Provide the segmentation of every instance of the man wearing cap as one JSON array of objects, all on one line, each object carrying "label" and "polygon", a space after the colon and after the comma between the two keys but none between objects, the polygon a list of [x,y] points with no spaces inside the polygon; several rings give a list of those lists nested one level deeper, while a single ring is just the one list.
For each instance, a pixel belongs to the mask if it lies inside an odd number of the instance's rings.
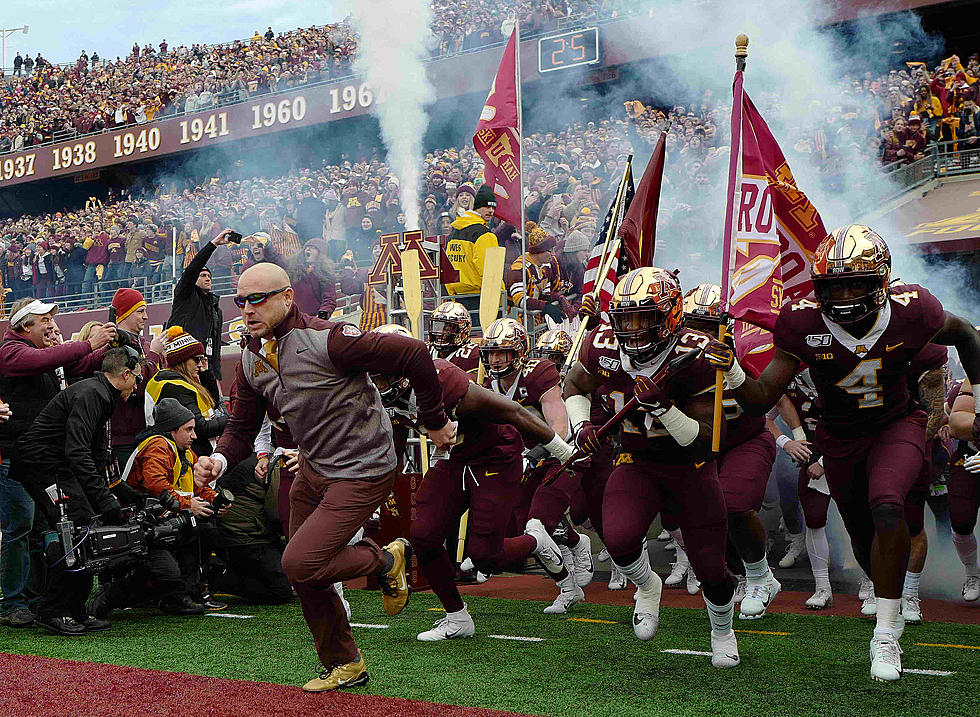
[{"label": "man wearing cap", "polygon": [[165,346],[162,333],[148,340],[142,335],[147,319],[146,301],[139,291],[129,288],[120,288],[114,294],[109,317],[116,325],[120,338],[125,337],[124,343],[132,347],[145,359],[142,369],[142,381],[133,392],[129,400],[119,402],[110,422],[111,448],[119,466],[124,466],[136,447],[136,436],[145,429],[144,396],[146,382],[155,374],[162,362],[162,354]]},{"label": "man wearing cap", "polygon": [[447,292],[471,311],[479,307],[479,294],[481,289],[485,256],[487,249],[499,246],[496,235],[489,230],[488,221],[493,216],[496,206],[496,198],[491,187],[484,183],[476,193],[473,209],[465,212],[453,221],[447,243],[447,254],[453,266],[459,273],[460,282],[447,285]]},{"label": "man wearing cap", "polygon": [[37,595],[29,586],[32,572],[39,577],[41,568],[32,568],[31,563],[40,557],[36,550],[29,556],[28,541],[35,513],[34,503],[21,484],[20,478],[26,469],[21,463],[17,440],[43,409],[60,392],[60,380],[55,371],[63,366],[69,374],[89,374],[100,366],[106,347],[116,336],[114,326],[106,325],[95,329],[88,340],[69,342],[50,347],[46,338],[52,330],[53,318],[58,309],[58,305],[24,297],[11,306],[10,324],[0,343],[0,397],[10,405],[11,420],[0,424],[0,530],[3,536],[0,551],[0,623],[23,628],[32,624],[34,616],[30,608]]}]

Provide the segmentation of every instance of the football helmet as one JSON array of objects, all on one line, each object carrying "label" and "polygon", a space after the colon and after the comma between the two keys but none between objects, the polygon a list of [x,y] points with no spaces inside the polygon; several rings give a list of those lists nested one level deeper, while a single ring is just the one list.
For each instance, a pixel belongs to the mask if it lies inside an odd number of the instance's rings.
[{"label": "football helmet", "polygon": [[702,283],[686,293],[683,300],[684,316],[684,325],[690,328],[707,333],[711,335],[716,335],[721,321],[720,305],[721,289],[717,284]]},{"label": "football helmet", "polygon": [[[519,370],[524,366],[530,350],[530,346],[528,332],[521,323],[511,318],[500,318],[491,323],[484,335],[482,344],[479,349],[482,361],[489,376],[499,379]],[[510,357],[506,359],[504,363],[490,361],[493,353],[510,352]]]},{"label": "football helmet", "polygon": [[467,309],[460,303],[453,301],[446,301],[439,305],[431,315],[428,334],[428,342],[441,355],[445,356],[466,344],[469,339],[472,328],[472,319]]},{"label": "football helmet", "polygon": [[[383,405],[387,407],[396,404],[411,388],[409,380],[405,377],[385,374],[371,374],[370,377],[380,393]],[[373,329],[372,333],[385,334],[397,334],[412,338],[412,334],[406,327],[396,324],[385,324]]]},{"label": "football helmet", "polygon": [[549,359],[557,365],[561,365],[565,362],[572,347],[572,339],[564,330],[558,329],[545,331],[538,339],[533,354],[536,358]]},{"label": "football helmet", "polygon": [[835,229],[822,240],[816,249],[811,271],[815,297],[820,309],[829,319],[839,324],[855,323],[879,311],[887,303],[891,261],[890,252],[883,238],[868,226],[852,224]]},{"label": "football helmet", "polygon": [[648,362],[668,348],[675,339],[683,317],[683,295],[680,283],[674,273],[655,267],[641,267],[626,274],[617,284],[609,304],[608,312],[612,327],[622,351],[632,359],[643,363]]}]

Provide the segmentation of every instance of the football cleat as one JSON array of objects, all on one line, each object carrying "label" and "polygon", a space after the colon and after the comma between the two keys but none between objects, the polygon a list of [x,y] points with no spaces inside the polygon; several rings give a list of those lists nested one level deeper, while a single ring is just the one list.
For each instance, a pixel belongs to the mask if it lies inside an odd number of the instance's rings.
[{"label": "football cleat", "polygon": [[744,620],[759,619],[764,616],[768,607],[781,590],[781,584],[770,574],[770,579],[764,583],[747,585],[745,596],[740,603],[739,618]]},{"label": "football cleat", "polygon": [[661,533],[658,535],[657,540],[660,541],[667,541],[671,539],[671,535],[666,529],[662,529]]},{"label": "football cleat", "polygon": [[602,563],[609,561],[610,557],[607,549],[604,546],[601,551],[596,555],[595,560]]},{"label": "football cleat", "polygon": [[877,601],[873,590],[870,595],[862,601],[861,610],[861,614],[867,616],[875,616],[877,613]]},{"label": "football cleat", "polygon": [[817,588],[815,592],[805,603],[807,609],[814,610],[819,610],[829,607],[833,601],[833,595],[831,590],[824,588]]},{"label": "football cleat", "polygon": [[871,580],[865,576],[860,579],[857,595],[858,599],[864,601],[873,594],[873,584]]},{"label": "football cleat", "polygon": [[475,633],[475,624],[470,614],[466,611],[464,606],[464,617],[452,617],[446,615],[435,622],[432,629],[418,634],[417,641],[438,641],[458,638],[473,637]]},{"label": "football cleat", "polygon": [[543,609],[544,614],[565,614],[571,606],[585,599],[585,594],[581,587],[575,583],[574,577],[561,582],[568,582],[568,585],[563,585],[559,594],[551,605]]},{"label": "football cleat", "polygon": [[805,554],[805,533],[799,533],[801,534],[791,535],[787,550],[784,556],[779,560],[778,565],[781,568],[790,568],[794,566],[801,555]]},{"label": "football cleat", "polygon": [[410,595],[410,588],[407,581],[407,567],[411,558],[412,550],[410,543],[405,538],[399,538],[385,546],[384,551],[392,555],[394,559],[392,566],[389,570],[379,575],[379,586],[382,593],[383,605],[386,613],[390,616],[398,615],[408,603]]},{"label": "football cleat", "polygon": [[901,613],[904,619],[905,624],[921,624],[922,620],[922,614],[920,600],[918,596],[903,596],[901,604]]},{"label": "football cleat", "polygon": [[684,582],[690,566],[686,554],[682,556],[679,553],[677,562],[672,563],[671,572],[664,581],[665,585],[670,588],[680,587]]},{"label": "football cleat", "polygon": [[733,599],[736,604],[741,602],[744,598],[746,594],[747,584],[747,578],[743,575],[736,576],[737,583],[734,593]]},{"label": "football cleat", "polygon": [[897,639],[889,635],[875,635],[870,644],[871,674],[872,679],[879,681],[893,682],[899,680],[902,674],[901,656],[902,650]]},{"label": "football cleat", "polygon": [[488,581],[492,575],[490,574],[486,574],[478,570],[476,572],[476,580],[477,584],[482,584]]},{"label": "football cleat", "polygon": [[962,588],[962,596],[965,601],[977,601],[980,597],[980,577],[976,576],[967,576]]},{"label": "football cleat", "polygon": [[654,637],[658,628],[660,605],[662,590],[662,581],[657,573],[653,573],[653,585],[647,589],[638,591],[633,616],[633,627],[636,637],[643,641],[648,641]]},{"label": "football cleat", "polygon": [[686,588],[689,595],[696,595],[700,590],[701,584],[695,573],[693,567],[689,567],[686,578]]},{"label": "football cleat", "polygon": [[616,563],[611,563],[612,567],[608,585],[608,589],[612,591],[616,591],[625,589],[627,585],[627,579],[615,564]]},{"label": "football cleat", "polygon": [[535,538],[536,546],[532,553],[537,557],[545,571],[553,576],[561,572],[562,568],[567,568],[563,561],[561,551],[557,543],[552,539],[539,519],[532,518],[527,521],[525,533]]},{"label": "football cleat", "polygon": [[570,549],[572,557],[572,562],[565,564],[574,566],[575,583],[581,587],[585,587],[592,581],[595,569],[591,552],[591,542],[587,536],[580,534],[580,538],[577,544]]},{"label": "football cleat", "polygon": [[711,638],[711,650],[712,654],[711,661],[712,666],[718,668],[727,668],[736,666],[740,664],[737,641],[734,631],[725,636],[717,637],[712,633]]},{"label": "football cleat", "polygon": [[358,657],[355,661],[329,669],[322,669],[317,677],[307,682],[302,688],[305,692],[321,692],[364,685],[368,682],[369,677],[363,655],[363,651],[359,651]]},{"label": "football cleat", "polygon": [[678,545],[676,541],[672,538],[665,544],[664,549],[668,551],[674,551],[678,550]]}]

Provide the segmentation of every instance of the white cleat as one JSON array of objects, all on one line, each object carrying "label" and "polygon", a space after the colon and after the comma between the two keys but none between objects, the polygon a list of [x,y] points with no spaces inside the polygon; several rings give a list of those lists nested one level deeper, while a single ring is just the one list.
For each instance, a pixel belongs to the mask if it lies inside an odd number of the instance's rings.
[{"label": "white cleat", "polygon": [[872,591],[870,595],[862,601],[861,610],[861,614],[867,616],[875,616],[877,612],[877,602],[875,594]]},{"label": "white cleat", "polygon": [[685,555],[683,558],[679,558],[676,562],[672,563],[672,568],[670,573],[664,581],[664,584],[669,588],[676,588],[682,585],[689,570],[689,563]]},{"label": "white cleat", "polygon": [[476,572],[476,580],[477,584],[482,584],[488,581],[493,574],[485,574],[478,570]]},{"label": "white cleat", "polygon": [[532,553],[541,561],[542,565],[547,572],[553,575],[560,573],[565,566],[559,546],[547,532],[540,520],[536,519],[531,519],[527,521],[525,533],[535,538],[536,546]]},{"label": "white cleat", "polygon": [[662,590],[662,581],[657,573],[653,573],[653,585],[648,589],[639,592],[636,599],[633,617],[633,627],[636,637],[644,642],[650,640],[655,636],[659,622],[659,615]]},{"label": "white cleat", "polygon": [[678,549],[678,545],[674,539],[672,539],[665,544],[664,549],[668,551],[675,551]]},{"label": "white cleat", "polygon": [[736,604],[740,603],[746,594],[747,584],[747,580],[745,576],[737,576],[737,584],[734,592],[733,599]]},{"label": "white cleat", "polygon": [[552,604],[543,610],[544,614],[566,614],[571,606],[577,604],[585,599],[585,594],[581,587],[576,584],[573,579],[570,586],[562,587],[561,591]]},{"label": "white cleat", "polygon": [[475,625],[471,616],[466,611],[464,619],[454,619],[448,615],[436,621],[431,629],[417,635],[418,641],[438,641],[458,638],[473,637],[475,633]]},{"label": "white cleat", "polygon": [[965,601],[973,602],[980,599],[980,577],[976,576],[967,576],[962,588],[962,596]]},{"label": "white cleat", "polygon": [[565,565],[574,565],[575,583],[580,587],[584,587],[591,583],[594,576],[595,568],[592,558],[590,541],[588,537],[580,534],[581,536],[578,544],[570,549],[572,557],[572,562]]},{"label": "white cleat", "polygon": [[905,624],[921,624],[922,620],[922,614],[920,600],[918,596],[902,596],[901,613],[904,619]]},{"label": "white cleat", "polygon": [[872,640],[870,646],[871,676],[875,681],[893,682],[899,680],[902,675],[902,669],[901,660],[902,650],[897,639],[890,636],[876,636]]},{"label": "white cleat", "polygon": [[768,607],[781,590],[781,584],[770,574],[770,579],[765,583],[757,585],[747,585],[746,593],[740,604],[739,611],[739,618],[743,620],[759,619],[764,616]]},{"label": "white cleat", "polygon": [[873,583],[868,577],[862,577],[860,581],[857,596],[859,600],[864,601],[873,595]]},{"label": "white cleat", "polygon": [[686,577],[686,588],[689,595],[696,595],[700,590],[701,584],[696,575],[693,568],[689,568]]},{"label": "white cleat", "polygon": [[616,591],[625,589],[627,585],[627,579],[615,564],[611,562],[612,568],[608,585],[608,589],[612,591]]},{"label": "white cleat", "polygon": [[671,535],[666,529],[662,529],[661,533],[658,535],[657,540],[660,541],[667,541],[671,539]]},{"label": "white cleat", "polygon": [[712,654],[711,663],[713,667],[720,668],[727,668],[736,666],[740,664],[737,641],[734,631],[731,631],[727,636],[717,637],[713,634],[711,636],[711,648]]},{"label": "white cleat", "polygon": [[475,566],[470,556],[466,556],[460,564],[460,570],[468,572],[474,570]]},{"label": "white cleat", "polygon": [[609,561],[610,557],[607,549],[604,546],[601,551],[595,556],[595,561],[603,563]]},{"label": "white cleat", "polygon": [[792,535],[786,552],[784,556],[778,563],[779,568],[790,568],[794,566],[799,558],[806,552],[805,541],[805,533],[795,535]]},{"label": "white cleat", "polygon": [[818,588],[812,596],[805,603],[807,609],[812,610],[820,610],[829,607],[833,602],[833,596],[832,591],[826,588]]}]

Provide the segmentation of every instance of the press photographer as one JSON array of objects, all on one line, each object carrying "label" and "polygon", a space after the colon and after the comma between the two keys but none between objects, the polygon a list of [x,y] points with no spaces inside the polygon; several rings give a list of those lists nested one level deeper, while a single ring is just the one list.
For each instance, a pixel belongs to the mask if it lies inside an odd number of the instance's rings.
[{"label": "press photographer", "polygon": [[[128,399],[141,378],[139,357],[132,348],[109,349],[102,362],[102,370],[92,378],[77,382],[54,396],[16,443],[25,469],[17,476],[37,506],[35,519],[48,530],[56,531],[63,513],[78,529],[90,526],[99,519],[103,524],[118,525],[123,522],[120,504],[110,491],[106,476],[111,457],[106,442],[106,427],[119,401]],[[75,544],[67,556],[62,543],[53,540],[54,535],[49,532],[46,536],[47,573],[37,611],[36,624],[56,634],[79,635],[112,627],[109,623],[86,614],[85,601],[92,589],[91,573],[69,566],[81,545]],[[57,506],[47,490],[53,483],[55,496],[61,496]]]}]

